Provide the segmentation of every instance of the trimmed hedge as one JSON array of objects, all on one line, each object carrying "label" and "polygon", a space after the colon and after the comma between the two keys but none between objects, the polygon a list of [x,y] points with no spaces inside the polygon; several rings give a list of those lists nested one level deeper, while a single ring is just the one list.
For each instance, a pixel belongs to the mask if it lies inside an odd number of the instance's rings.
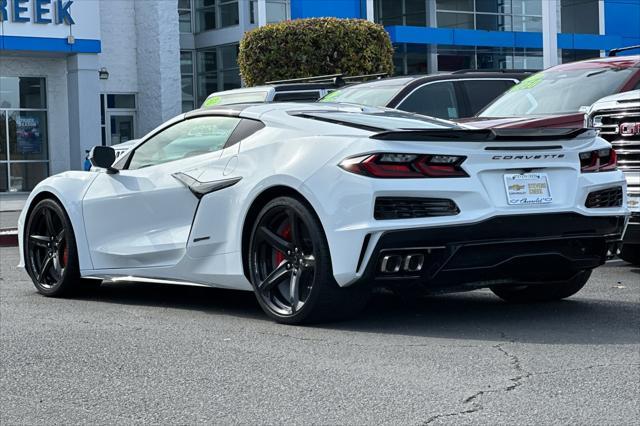
[{"label": "trimmed hedge", "polygon": [[393,72],[393,49],[389,36],[382,26],[365,20],[329,18],[312,18],[277,23],[264,26],[245,33],[240,43],[238,61],[242,77],[247,87],[262,84],[268,81],[342,73],[347,76]]}]

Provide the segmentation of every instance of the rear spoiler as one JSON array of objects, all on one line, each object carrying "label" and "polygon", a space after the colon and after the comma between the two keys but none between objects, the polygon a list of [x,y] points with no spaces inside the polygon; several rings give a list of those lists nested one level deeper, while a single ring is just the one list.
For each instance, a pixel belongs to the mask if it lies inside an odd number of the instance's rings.
[{"label": "rear spoiler", "polygon": [[384,131],[370,136],[371,139],[398,141],[444,141],[467,142],[506,141],[552,141],[573,139],[579,136],[584,135],[583,137],[595,137],[596,133],[593,129],[583,128],[534,128],[530,129],[419,129]]}]

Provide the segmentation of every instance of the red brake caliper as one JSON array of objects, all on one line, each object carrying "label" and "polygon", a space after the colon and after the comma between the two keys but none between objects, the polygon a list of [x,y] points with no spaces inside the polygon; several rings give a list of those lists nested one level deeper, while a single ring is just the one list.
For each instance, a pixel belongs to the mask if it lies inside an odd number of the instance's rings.
[{"label": "red brake caliper", "polygon": [[65,243],[62,258],[62,267],[66,267],[66,266],[68,262],[68,248]]},{"label": "red brake caliper", "polygon": [[[288,240],[290,239],[291,229],[291,225],[287,222],[282,228],[279,233],[279,235],[283,237],[284,239]],[[286,259],[285,253],[283,253],[278,250],[274,249],[275,253],[275,264],[276,266],[280,264],[280,263]]]}]

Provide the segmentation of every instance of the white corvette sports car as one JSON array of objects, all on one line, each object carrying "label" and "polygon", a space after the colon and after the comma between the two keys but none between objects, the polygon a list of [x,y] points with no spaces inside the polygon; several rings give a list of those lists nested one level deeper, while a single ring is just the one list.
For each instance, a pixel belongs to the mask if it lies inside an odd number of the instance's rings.
[{"label": "white corvette sports car", "polygon": [[565,298],[577,292],[587,281],[592,269],[604,263],[619,245],[626,223],[625,178],[616,168],[616,155],[608,143],[587,129],[499,130],[469,130],[452,123],[392,110],[329,104],[269,104],[216,107],[186,113],[157,128],[117,161],[110,147],[95,147],[90,157],[94,166],[91,172],[66,172],[46,179],[33,191],[19,220],[22,262],[40,294],[59,297],[102,280],[153,281],[177,284],[193,284],[254,291],[262,308],[272,319],[287,323],[318,321],[351,314],[365,303],[369,289],[381,285],[437,292],[490,288],[506,301],[539,301]]}]

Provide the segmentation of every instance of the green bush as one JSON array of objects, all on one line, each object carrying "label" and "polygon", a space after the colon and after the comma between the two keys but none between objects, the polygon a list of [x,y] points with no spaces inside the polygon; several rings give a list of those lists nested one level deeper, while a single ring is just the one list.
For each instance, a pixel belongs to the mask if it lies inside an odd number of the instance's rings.
[{"label": "green bush", "polygon": [[313,18],[281,22],[260,27],[246,33],[240,43],[238,62],[240,67],[240,72],[247,87],[262,84],[268,81],[306,77],[341,73],[348,76],[378,73],[393,73],[393,49],[389,36],[382,26],[365,20],[328,18]]}]

